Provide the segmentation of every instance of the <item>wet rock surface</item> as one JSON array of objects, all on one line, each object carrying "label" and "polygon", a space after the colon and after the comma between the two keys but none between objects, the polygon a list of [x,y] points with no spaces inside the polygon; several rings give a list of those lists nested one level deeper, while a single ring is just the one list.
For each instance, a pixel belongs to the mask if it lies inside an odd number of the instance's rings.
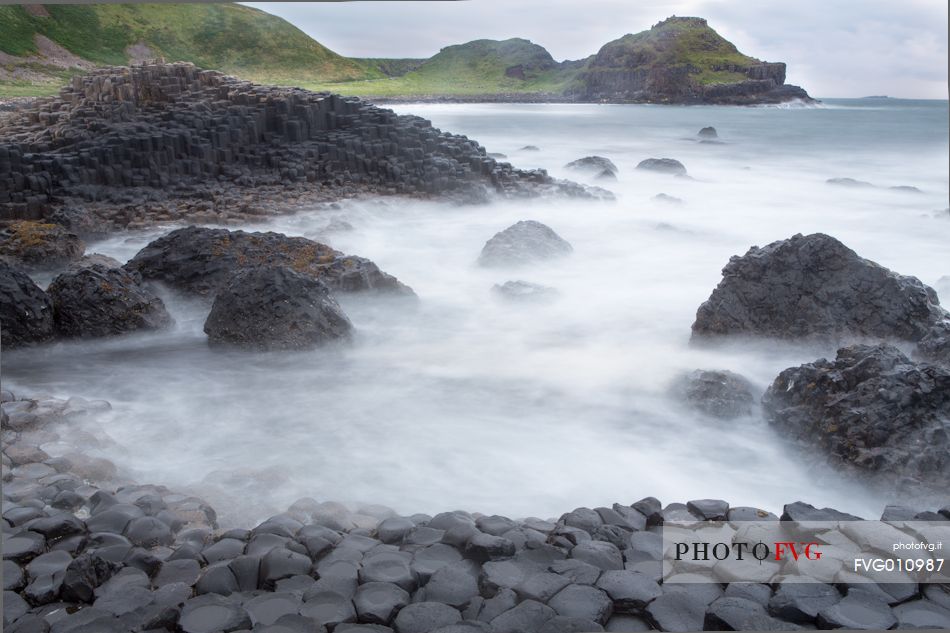
[{"label": "wet rock surface", "polygon": [[383,272],[372,262],[364,258],[345,255],[323,244],[301,237],[290,237],[274,232],[261,233],[197,227],[189,227],[176,230],[150,243],[125,265],[126,269],[140,273],[145,280],[159,281],[179,290],[203,296],[211,296],[224,289],[237,272],[262,266],[285,266],[296,272],[320,281],[334,291],[360,291],[369,290],[409,295],[413,292],[394,277]]},{"label": "wet rock surface", "polygon": [[492,267],[519,266],[567,256],[574,251],[571,245],[548,226],[533,220],[520,221],[497,234],[487,241],[480,254],[478,262],[481,266]]},{"label": "wet rock surface", "polygon": [[120,268],[111,268],[101,263],[95,263],[79,266],[57,276],[50,285],[47,291],[52,302],[55,329],[60,336],[86,338],[103,337],[135,332],[161,329],[171,325],[172,320],[161,299],[143,284],[139,275]]},{"label": "wet rock surface", "polygon": [[724,370],[696,370],[682,377],[674,384],[673,393],[681,398],[690,407],[713,417],[724,419],[732,419],[745,415],[750,415],[757,405],[753,387],[749,381],[740,375]]},{"label": "wet rock surface", "polygon": [[834,238],[823,234],[800,235],[749,250],[744,256],[732,258],[723,270],[723,278],[708,300],[699,307],[692,329],[694,340],[706,340],[718,337],[740,335],[786,339],[809,339],[827,342],[859,337],[870,337],[918,341],[927,335],[933,325],[949,317],[940,306],[935,292],[915,278],[900,275],[860,256]]},{"label": "wet rock surface", "polygon": [[537,195],[548,192],[600,197],[609,193],[550,178],[543,170],[523,171],[489,157],[483,148],[467,137],[444,133],[417,116],[402,116],[356,99],[298,89],[258,85],[184,63],[100,68],[76,77],[58,96],[38,99],[12,112],[5,120],[5,141],[0,147],[0,219],[38,219],[45,216],[83,232],[83,208],[113,226],[127,226],[154,219],[179,219],[192,213],[216,219],[254,217],[256,204],[228,191],[225,198],[240,204],[237,214],[214,202],[222,187],[254,189],[271,186],[274,199],[291,188],[334,190],[344,195],[361,190],[377,193],[453,197],[461,201],[483,200],[488,193],[506,196]]},{"label": "wet rock surface", "polygon": [[227,287],[217,294],[204,327],[210,343],[265,350],[307,349],[326,342],[347,338],[352,330],[352,325],[323,282],[283,267],[261,267],[240,272],[234,276]]},{"label": "wet rock surface", "polygon": [[840,349],[834,361],[823,359],[783,371],[766,392],[762,402],[769,422],[779,433],[798,442],[809,451],[819,450],[823,458],[859,477],[871,478],[892,489],[907,487],[946,491],[950,485],[950,369],[933,364],[913,362],[897,349],[886,345],[854,345]]},{"label": "wet rock surface", "polygon": [[53,314],[52,303],[49,297],[40,287],[35,284],[26,272],[0,259],[0,328],[2,328],[2,346],[7,349],[48,341],[53,337]]}]

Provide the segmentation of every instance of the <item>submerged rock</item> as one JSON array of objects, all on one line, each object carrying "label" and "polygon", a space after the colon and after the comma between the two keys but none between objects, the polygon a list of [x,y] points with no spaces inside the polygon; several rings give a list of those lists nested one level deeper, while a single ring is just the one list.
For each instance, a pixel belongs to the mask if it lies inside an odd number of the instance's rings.
[{"label": "submerged rock", "polygon": [[87,338],[111,336],[143,330],[155,330],[170,326],[172,320],[160,298],[143,285],[139,276],[121,268],[110,268],[98,262],[87,266],[70,270],[57,276],[50,285],[48,290],[52,303],[56,331],[62,336]]},{"label": "submerged rock", "polygon": [[774,242],[764,247],[752,247],[744,256],[731,258],[723,270],[723,278],[708,300],[699,307],[692,329],[694,340],[730,335],[746,335],[787,339],[810,339],[832,342],[855,336],[901,339],[916,342],[926,335],[934,323],[949,317],[940,306],[935,292],[914,277],[902,276],[858,255],[835,238],[819,233],[805,236],[798,234],[789,239]]},{"label": "submerged rock", "polygon": [[872,183],[847,177],[837,177],[826,180],[827,184],[846,187],[857,188],[866,188],[875,187]]},{"label": "submerged rock", "polygon": [[696,370],[681,377],[674,386],[673,393],[682,398],[688,406],[708,415],[723,419],[731,419],[752,413],[756,401],[751,383],[742,376],[726,370]]},{"label": "submerged rock", "polygon": [[638,164],[636,168],[642,170],[654,171],[676,175],[686,175],[687,171],[684,165],[678,160],[667,158],[650,158],[642,161]]},{"label": "submerged rock", "polygon": [[652,199],[658,202],[669,204],[673,204],[678,205],[683,203],[683,200],[677,197],[664,193],[660,193],[652,197]]},{"label": "submerged rock", "polygon": [[59,225],[30,221],[20,221],[12,224],[0,233],[0,256],[30,269],[45,270],[60,268],[81,257],[85,249],[85,245],[79,237]]},{"label": "submerged rock", "polygon": [[702,139],[717,139],[718,135],[717,130],[711,126],[707,126],[699,130],[697,136]]},{"label": "submerged rock", "polygon": [[555,300],[559,295],[558,291],[554,288],[520,280],[508,281],[501,285],[497,284],[493,286],[492,291],[495,295],[505,300],[516,302],[549,302]]},{"label": "submerged rock", "polygon": [[505,266],[522,265],[569,255],[573,250],[570,244],[549,227],[537,221],[528,220],[519,222],[498,233],[486,242],[479,257],[478,263],[483,266]]},{"label": "submerged rock", "polygon": [[239,272],[216,298],[203,328],[212,344],[225,344],[264,350],[285,350],[310,348],[322,343],[347,337],[353,329],[351,323],[331,295],[327,286],[320,281],[285,267],[261,267]]},{"label": "submerged rock", "polygon": [[540,148],[536,146],[532,145],[527,145],[520,148],[519,151],[540,151]]},{"label": "submerged rock", "polygon": [[913,362],[897,349],[886,345],[854,345],[840,349],[834,361],[823,359],[783,371],[769,388],[762,401],[769,423],[782,435],[798,442],[810,452],[819,451],[833,465],[892,488],[905,484],[943,491],[950,489],[950,370],[929,364]]},{"label": "submerged rock", "polygon": [[52,303],[48,295],[24,272],[0,259],[0,338],[4,349],[11,349],[29,344],[46,342],[53,337],[53,314]]},{"label": "submerged rock", "polygon": [[150,243],[124,266],[128,269],[138,272],[147,280],[161,281],[180,290],[201,295],[212,295],[226,287],[234,273],[263,265],[288,267],[296,272],[318,280],[334,291],[359,291],[370,290],[412,295],[412,291],[394,277],[383,272],[369,259],[345,255],[323,244],[301,237],[290,237],[275,232],[253,233],[223,229],[189,227],[176,230]]}]

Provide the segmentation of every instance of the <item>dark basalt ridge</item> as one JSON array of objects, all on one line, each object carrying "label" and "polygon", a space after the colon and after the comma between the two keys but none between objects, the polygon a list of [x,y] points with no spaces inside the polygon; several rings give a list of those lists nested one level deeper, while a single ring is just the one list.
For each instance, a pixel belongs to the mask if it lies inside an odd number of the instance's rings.
[{"label": "dark basalt ridge", "polygon": [[38,99],[4,118],[0,146],[0,219],[37,218],[54,215],[59,209],[97,202],[96,206],[121,205],[116,222],[140,220],[142,204],[168,199],[209,196],[222,184],[245,189],[272,186],[335,190],[450,197],[462,201],[483,200],[487,195],[530,196],[547,192],[609,198],[608,192],[552,179],[543,170],[523,171],[489,157],[481,146],[466,137],[442,132],[420,117],[399,115],[357,99],[299,89],[258,85],[186,63],[101,68],[74,78],[58,97]]}]

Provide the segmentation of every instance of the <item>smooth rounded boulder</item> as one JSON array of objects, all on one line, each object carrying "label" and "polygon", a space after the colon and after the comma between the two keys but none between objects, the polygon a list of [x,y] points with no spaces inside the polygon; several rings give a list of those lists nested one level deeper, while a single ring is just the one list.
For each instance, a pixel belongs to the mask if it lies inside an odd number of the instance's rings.
[{"label": "smooth rounded boulder", "polygon": [[52,302],[56,333],[66,337],[93,338],[117,335],[140,331],[156,330],[170,326],[172,320],[161,299],[143,284],[139,276],[121,268],[110,268],[98,262],[85,267],[71,269],[55,278],[47,290]]},{"label": "smooth rounded boulder", "polygon": [[668,158],[649,158],[638,163],[636,169],[640,170],[651,171],[681,176],[686,175],[687,171],[684,165],[679,160]]},{"label": "smooth rounded boulder", "polygon": [[150,243],[125,265],[127,269],[140,273],[144,279],[163,282],[181,291],[204,296],[211,296],[225,288],[236,273],[262,266],[284,266],[296,272],[321,281],[332,290],[345,292],[368,291],[390,292],[399,295],[413,295],[413,291],[366,258],[345,255],[326,245],[301,237],[291,237],[273,232],[266,233],[199,227],[188,227],[176,230]]},{"label": "smooth rounded boulder", "polygon": [[572,246],[549,227],[537,221],[525,220],[517,223],[498,233],[486,242],[477,261],[481,266],[490,267],[517,266],[563,257],[573,252]]},{"label": "smooth rounded boulder", "polygon": [[204,325],[204,330],[212,345],[227,345],[260,350],[289,350],[306,349],[335,340],[346,339],[353,329],[349,320],[322,282],[284,267],[262,267],[241,272],[234,276],[230,283],[215,299],[210,313]]},{"label": "smooth rounded boulder", "polygon": [[565,168],[580,172],[585,172],[594,175],[598,178],[609,179],[615,179],[618,172],[618,168],[610,159],[599,156],[588,156],[568,163]]},{"label": "smooth rounded boulder", "polygon": [[768,421],[780,434],[799,443],[810,453],[817,452],[834,466],[850,471],[855,477],[883,485],[893,490],[911,487],[925,490],[946,491],[950,486],[950,369],[929,363],[915,363],[895,347],[884,345],[855,345],[839,349],[835,360],[822,359],[783,371],[768,389],[762,402]]},{"label": "smooth rounded boulder", "polygon": [[739,335],[790,340],[812,340],[822,342],[840,342],[848,338],[863,337],[917,341],[924,337],[935,323],[950,317],[940,306],[935,292],[915,278],[898,274],[860,256],[833,237],[817,233],[774,242],[764,247],[752,247],[744,256],[732,258],[722,271],[723,278],[708,300],[699,307],[691,332],[694,342]]},{"label": "smooth rounded boulder", "polygon": [[53,336],[53,307],[49,296],[23,271],[0,259],[0,339],[5,350],[50,340]]}]

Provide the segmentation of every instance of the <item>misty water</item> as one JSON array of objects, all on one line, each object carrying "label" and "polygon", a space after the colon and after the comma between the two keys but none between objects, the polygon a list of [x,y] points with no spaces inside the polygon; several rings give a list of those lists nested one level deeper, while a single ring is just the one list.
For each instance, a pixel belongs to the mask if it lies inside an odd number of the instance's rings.
[{"label": "misty water", "polygon": [[[406,514],[457,509],[514,516],[556,516],[570,509],[655,496],[665,503],[710,497],[776,511],[796,499],[876,518],[885,501],[812,466],[777,437],[760,415],[724,422],[693,413],[669,393],[676,376],[696,368],[734,370],[763,390],[783,368],[834,354],[834,350],[759,343],[700,350],[688,344],[695,311],[715,287],[728,257],[797,233],[826,232],[862,255],[950,294],[950,217],[948,213],[947,101],[835,100],[813,108],[750,108],[593,105],[399,105],[395,110],[427,117],[443,130],[465,134],[522,168],[543,167],[556,176],[586,180],[563,166],[591,153],[608,157],[619,166],[618,182],[597,182],[618,194],[616,203],[543,199],[465,206],[397,199],[362,200],[313,209],[245,228],[303,235],[371,259],[414,289],[421,300],[414,306],[379,297],[339,297],[358,332],[353,343],[305,352],[260,354],[210,350],[201,329],[210,305],[162,291],[177,324],[171,331],[100,341],[65,343],[4,354],[4,386],[17,392],[107,399],[114,410],[97,420],[74,423],[114,440],[87,449],[114,461],[131,479],[205,494],[231,524],[252,524],[304,496],[350,504],[384,504]],[[575,247],[569,258],[517,270],[482,269],[474,265],[482,244],[495,233],[521,219],[536,219],[552,227]],[[491,286],[516,278],[558,288],[558,301],[540,305],[505,304],[491,295]],[[166,229],[118,235],[88,248],[125,261]],[[647,157],[673,157],[686,164],[691,180],[633,169]],[[825,184],[835,176],[870,181],[874,188],[850,188]],[[722,144],[698,143],[695,133],[708,124],[717,128]],[[682,199],[681,205],[655,201],[660,192]],[[353,230],[330,230],[342,220]],[[888,189],[907,185],[921,192]]]}]

